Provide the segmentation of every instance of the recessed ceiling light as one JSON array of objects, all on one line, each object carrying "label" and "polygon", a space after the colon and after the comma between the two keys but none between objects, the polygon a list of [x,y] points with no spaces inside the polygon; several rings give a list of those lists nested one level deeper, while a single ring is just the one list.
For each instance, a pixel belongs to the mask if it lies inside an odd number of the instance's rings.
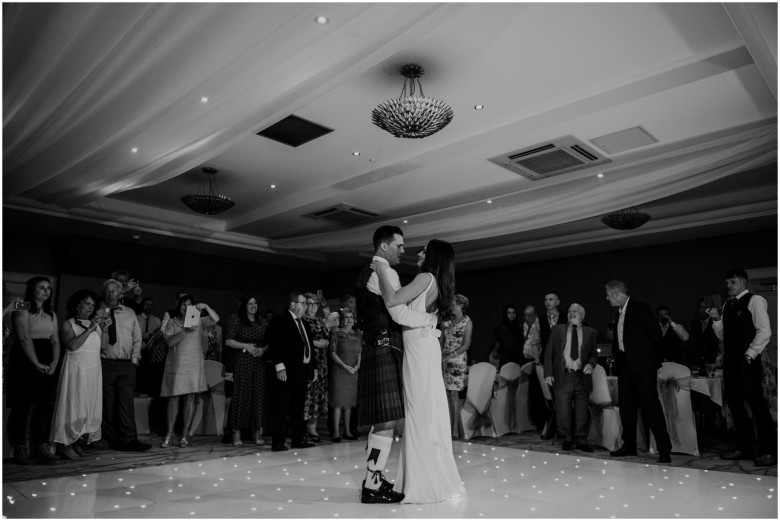
[{"label": "recessed ceiling light", "polygon": [[492,204],[493,201],[490,199],[489,199],[485,202],[488,204]]},{"label": "recessed ceiling light", "polygon": [[137,147],[133,147],[131,150],[132,153],[136,153],[138,152],[138,148]]},{"label": "recessed ceiling light", "polygon": [[598,178],[603,178],[604,176],[604,174],[600,172],[597,175]]},{"label": "recessed ceiling light", "polygon": [[205,96],[201,98],[201,102],[204,103],[208,103],[209,99],[209,98]]},{"label": "recessed ceiling light", "polygon": [[362,154],[358,151],[356,151],[351,154],[354,156],[359,156]]},{"label": "recessed ceiling light", "polygon": [[324,25],[329,23],[329,18],[325,16],[318,16],[314,19],[317,24]]},{"label": "recessed ceiling light", "polygon": [[408,220],[403,220],[404,225],[405,224],[408,224]]},{"label": "recessed ceiling light", "polygon": [[473,107],[477,110],[481,110],[484,109],[484,105],[480,104],[476,105]]},{"label": "recessed ceiling light", "polygon": [[270,187],[272,189],[276,189],[276,185],[275,184],[271,184]]}]

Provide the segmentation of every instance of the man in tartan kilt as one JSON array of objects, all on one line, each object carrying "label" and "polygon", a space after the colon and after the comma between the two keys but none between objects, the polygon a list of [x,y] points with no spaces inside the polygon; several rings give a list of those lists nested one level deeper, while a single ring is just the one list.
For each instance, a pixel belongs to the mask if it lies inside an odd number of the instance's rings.
[{"label": "man in tartan kilt", "polygon": [[[366,477],[361,490],[361,503],[396,503],[401,501],[405,495],[393,491],[393,485],[387,481],[382,473],[391,449],[396,422],[404,417],[402,373],[403,347],[401,326],[392,319],[402,314],[418,322],[417,326],[436,325],[436,315],[411,311],[405,306],[396,306],[388,310],[381,295],[376,273],[367,265],[359,274],[356,285],[356,301],[360,323],[359,327],[363,332],[363,344],[360,369],[358,373],[358,396],[357,409],[359,425],[371,425],[367,447],[368,452]],[[395,226],[382,226],[376,230],[373,237],[374,255],[372,262],[376,263],[383,262],[395,267],[404,253],[403,231]],[[397,273],[392,268],[386,270],[396,290],[401,287]]]}]

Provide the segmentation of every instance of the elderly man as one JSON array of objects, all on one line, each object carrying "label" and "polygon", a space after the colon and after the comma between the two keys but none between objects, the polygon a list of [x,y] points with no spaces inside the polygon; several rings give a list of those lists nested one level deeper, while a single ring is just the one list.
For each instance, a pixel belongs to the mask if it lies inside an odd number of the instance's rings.
[{"label": "elderly man", "polygon": [[710,311],[714,332],[724,343],[723,371],[727,402],[734,418],[734,425],[738,436],[739,446],[736,450],[723,454],[722,458],[732,460],[753,458],[753,426],[745,407],[745,399],[755,420],[760,455],[755,459],[755,466],[772,466],[776,464],[776,435],[769,409],[763,395],[761,353],[770,340],[771,332],[766,300],[760,296],[751,294],[747,289],[748,275],[743,269],[731,269],[725,276],[728,298],[722,313],[714,307]]},{"label": "elderly man", "polygon": [[[577,449],[586,452],[593,452],[592,448],[587,442],[588,412],[588,395],[592,387],[584,375],[590,375],[597,363],[598,353],[596,349],[597,331],[590,327],[582,325],[586,310],[581,305],[574,303],[568,308],[568,324],[555,325],[550,332],[550,337],[544,351],[544,373],[547,384],[552,386],[555,398],[558,432],[563,439],[563,451],[572,450],[573,438]],[[571,421],[572,402],[575,410],[575,430],[572,436]]]},{"label": "elderly man", "polygon": [[618,450],[609,452],[614,457],[637,455],[636,432],[638,408],[642,408],[651,430],[656,439],[660,463],[670,463],[672,447],[656,385],[657,371],[662,365],[662,346],[661,331],[649,305],[645,303],[636,301],[629,297],[627,287],[622,281],[612,280],[606,284],[606,297],[612,306],[618,308],[616,333],[613,340],[612,352],[617,364],[618,374],[618,391],[620,399],[620,416],[623,429],[622,434],[623,446]]},{"label": "elderly man", "polygon": [[125,451],[143,451],[149,449],[151,445],[138,440],[135,422],[133,393],[136,383],[136,373],[141,357],[142,334],[134,311],[120,303],[123,288],[121,283],[113,279],[109,279],[103,283],[103,301],[98,312],[104,321],[101,345],[101,353],[103,401],[102,436],[113,449]]}]

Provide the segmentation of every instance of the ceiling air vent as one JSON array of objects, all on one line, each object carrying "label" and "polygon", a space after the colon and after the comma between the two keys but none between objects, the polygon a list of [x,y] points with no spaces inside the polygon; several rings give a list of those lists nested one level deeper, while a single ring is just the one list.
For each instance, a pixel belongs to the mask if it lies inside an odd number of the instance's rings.
[{"label": "ceiling air vent", "polygon": [[306,214],[303,216],[317,219],[330,221],[348,227],[361,225],[373,221],[386,218],[385,216],[342,203],[332,207]]},{"label": "ceiling air vent", "polygon": [[569,135],[552,141],[545,142],[490,158],[488,160],[513,172],[521,175],[531,180],[537,180],[609,163],[610,159],[603,156],[573,136]]}]

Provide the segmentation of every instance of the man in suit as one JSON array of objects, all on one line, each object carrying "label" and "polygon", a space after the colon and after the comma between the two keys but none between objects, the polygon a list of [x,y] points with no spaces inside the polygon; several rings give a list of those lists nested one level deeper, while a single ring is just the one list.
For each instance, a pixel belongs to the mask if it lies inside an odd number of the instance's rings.
[{"label": "man in suit", "polygon": [[[593,452],[592,448],[587,442],[588,412],[588,397],[592,386],[589,377],[597,363],[598,353],[596,349],[597,331],[590,327],[582,325],[586,309],[574,302],[568,309],[568,324],[554,325],[544,352],[544,373],[547,384],[552,387],[555,398],[558,432],[563,439],[563,451],[571,451],[574,437],[577,449],[586,452]],[[575,411],[575,430],[572,436],[571,419],[572,403]]]},{"label": "man in suit", "polygon": [[272,437],[272,451],[276,452],[288,450],[285,441],[289,424],[291,435],[291,447],[304,449],[315,445],[304,440],[305,427],[303,418],[306,395],[309,381],[317,377],[314,366],[311,331],[301,317],[305,311],[306,298],[302,292],[295,291],[289,294],[287,311],[275,316],[271,323],[268,334],[269,353],[276,370],[276,378],[273,383],[273,393],[274,399]]},{"label": "man in suit", "polygon": [[[555,292],[549,292],[544,297],[545,315],[539,318],[539,329],[542,353],[540,359],[544,361],[545,350],[550,337],[551,329],[555,326],[561,324],[567,324],[567,315],[558,311],[560,303],[559,295]],[[555,436],[557,431],[555,418],[554,416],[547,429],[542,436],[543,439],[551,439]],[[555,403],[555,395],[553,392],[553,400]]]},{"label": "man in suit", "polygon": [[671,444],[662,407],[657,392],[657,371],[662,365],[662,346],[661,331],[651,309],[648,304],[632,300],[629,296],[627,287],[622,281],[612,280],[606,284],[606,297],[612,306],[619,308],[616,322],[617,326],[612,349],[618,372],[618,391],[620,399],[620,416],[623,429],[622,435],[623,445],[619,450],[609,452],[614,458],[637,454],[636,438],[637,411],[641,407],[655,437],[661,463],[671,463]]}]

